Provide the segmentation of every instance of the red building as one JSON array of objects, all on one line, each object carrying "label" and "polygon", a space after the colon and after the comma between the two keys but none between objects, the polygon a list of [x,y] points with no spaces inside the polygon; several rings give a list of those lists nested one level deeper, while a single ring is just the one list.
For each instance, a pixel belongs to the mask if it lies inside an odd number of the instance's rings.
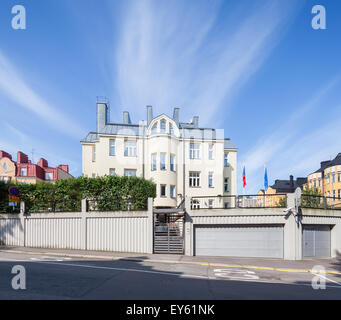
[{"label": "red building", "polygon": [[0,180],[5,181],[10,181],[27,183],[48,182],[52,182],[64,179],[73,178],[73,176],[69,173],[69,169],[68,165],[60,165],[56,167],[49,167],[47,160],[41,158],[37,164],[34,164],[29,160],[27,155],[21,152],[17,152],[17,161],[13,160],[11,155],[4,151],[0,151]]}]

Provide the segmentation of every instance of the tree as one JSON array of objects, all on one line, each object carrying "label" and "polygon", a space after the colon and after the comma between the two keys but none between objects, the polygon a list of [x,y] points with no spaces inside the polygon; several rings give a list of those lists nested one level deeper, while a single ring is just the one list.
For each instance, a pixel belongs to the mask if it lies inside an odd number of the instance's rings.
[{"label": "tree", "polygon": [[302,193],[301,206],[307,208],[323,208],[323,196],[321,192],[320,192],[318,188],[310,188],[306,185],[303,189]]}]

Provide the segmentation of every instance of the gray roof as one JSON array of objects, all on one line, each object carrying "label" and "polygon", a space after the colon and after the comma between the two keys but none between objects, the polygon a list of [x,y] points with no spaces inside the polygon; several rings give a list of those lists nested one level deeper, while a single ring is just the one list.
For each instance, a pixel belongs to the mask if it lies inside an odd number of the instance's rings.
[{"label": "gray roof", "polygon": [[[143,133],[143,128],[136,124],[123,124],[107,123],[99,133],[95,132],[91,132],[80,142],[88,143],[92,143],[98,140],[98,134],[118,135],[129,136],[141,136]],[[222,131],[211,128],[196,128],[193,124],[187,123],[179,123],[180,131],[180,137],[187,139],[196,139],[209,140],[224,139],[224,137],[221,135]],[[224,144],[224,149],[237,149],[232,143],[230,139],[225,139]]]}]

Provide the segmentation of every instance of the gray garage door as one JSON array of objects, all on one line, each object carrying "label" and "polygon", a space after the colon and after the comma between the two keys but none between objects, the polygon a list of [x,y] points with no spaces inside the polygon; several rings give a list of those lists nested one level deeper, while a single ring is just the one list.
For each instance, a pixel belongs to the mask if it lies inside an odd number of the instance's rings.
[{"label": "gray garage door", "polygon": [[220,256],[243,257],[264,257],[283,258],[283,249],[284,245],[283,238],[283,226],[237,226],[215,225],[209,226],[199,226],[195,228],[195,254],[199,256]]},{"label": "gray garage door", "polygon": [[320,226],[303,226],[303,239],[302,243],[303,247],[303,257],[330,257],[331,253],[330,242],[330,232],[331,228],[328,226],[318,225]]}]

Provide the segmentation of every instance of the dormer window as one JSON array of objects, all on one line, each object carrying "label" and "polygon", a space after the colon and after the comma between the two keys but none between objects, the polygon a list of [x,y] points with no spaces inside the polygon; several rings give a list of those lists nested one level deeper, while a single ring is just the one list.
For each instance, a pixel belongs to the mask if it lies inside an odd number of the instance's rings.
[{"label": "dormer window", "polygon": [[166,121],[165,120],[161,120],[160,123],[160,132],[162,133],[166,133]]},{"label": "dormer window", "polygon": [[174,129],[172,125],[173,124],[169,124],[169,133],[171,136],[174,135]]},{"label": "dormer window", "polygon": [[155,123],[152,128],[151,132],[153,133],[151,134],[156,134],[157,132],[157,126],[158,128],[157,123]]}]

